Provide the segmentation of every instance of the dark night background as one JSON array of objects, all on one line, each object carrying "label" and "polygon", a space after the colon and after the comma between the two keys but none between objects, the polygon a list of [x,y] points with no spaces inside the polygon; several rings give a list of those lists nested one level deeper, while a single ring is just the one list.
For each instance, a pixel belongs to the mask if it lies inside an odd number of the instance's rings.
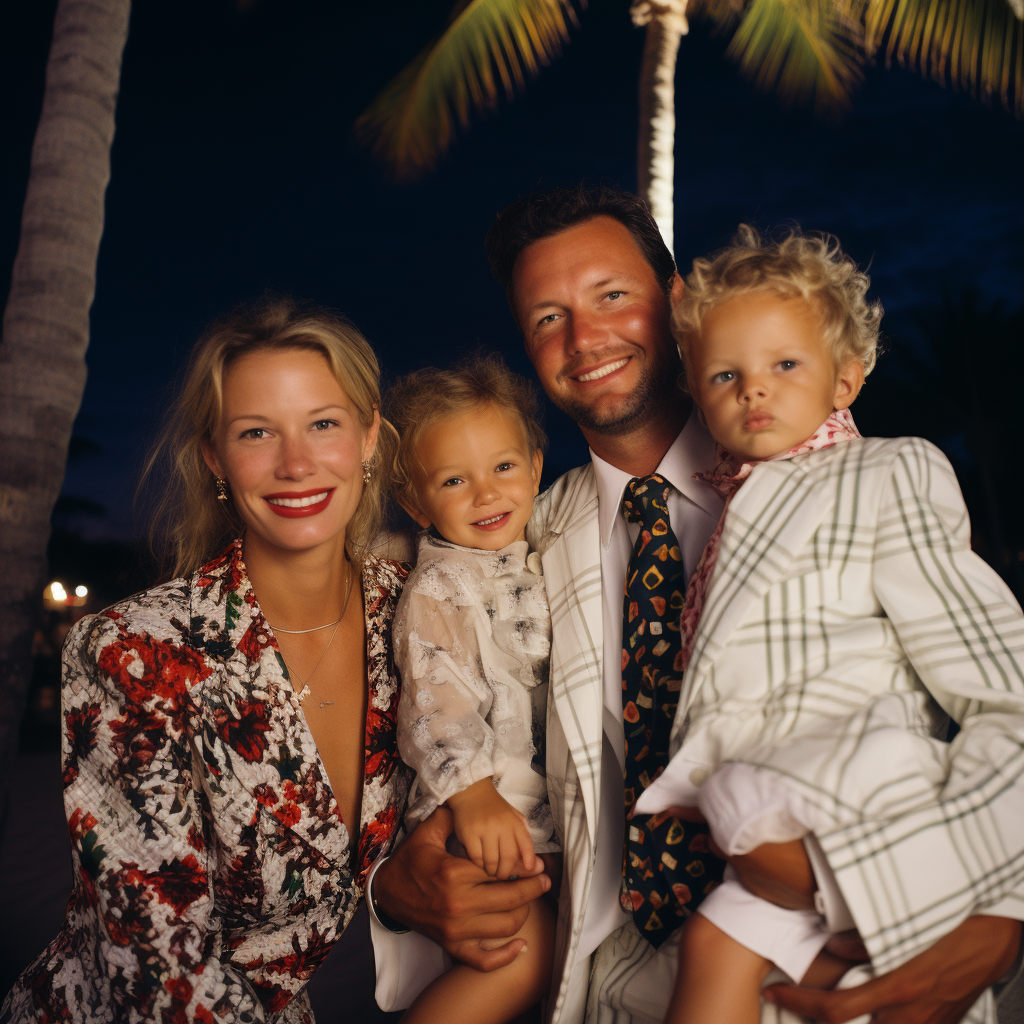
[{"label": "dark night background", "polygon": [[[145,502],[133,513],[134,484],[181,364],[202,326],[237,303],[275,289],[346,312],[371,340],[389,377],[482,347],[501,350],[514,368],[530,372],[518,334],[484,259],[482,239],[496,212],[524,190],[587,179],[635,188],[636,88],[643,34],[629,22],[627,0],[592,0],[564,54],[517,99],[476,122],[437,171],[416,185],[396,185],[352,138],[352,123],[386,83],[444,25],[453,0],[396,0],[382,5],[338,0],[260,0],[244,15],[228,0],[136,0],[125,57],[88,360],[89,376],[51,546],[51,572],[67,584],[87,583],[104,602],[151,582],[134,540],[145,532]],[[682,43],[677,69],[676,250],[684,274],[692,258],[724,244],[741,220],[766,228],[792,223],[833,232],[873,278],[889,349],[853,410],[864,434],[924,434],[953,459],[971,509],[977,547],[1021,594],[1024,524],[1018,445],[1024,354],[1024,121],[899,69],[870,68],[846,118],[828,123],[757,92],[724,56],[726,42],[697,21]],[[31,144],[37,120],[55,0],[0,0],[0,274],[4,296],[16,247]],[[550,449],[544,482],[586,458],[585,444],[573,424],[549,408]],[[57,712],[32,706],[40,729]]]}]

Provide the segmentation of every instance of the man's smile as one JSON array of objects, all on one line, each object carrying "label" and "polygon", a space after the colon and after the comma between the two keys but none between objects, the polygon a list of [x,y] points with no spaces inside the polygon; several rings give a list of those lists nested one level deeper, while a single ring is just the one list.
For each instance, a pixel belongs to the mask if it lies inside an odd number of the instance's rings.
[{"label": "man's smile", "polygon": [[580,383],[593,381],[601,379],[622,368],[629,362],[632,357],[628,356],[613,361],[582,373],[570,375],[572,379]]}]

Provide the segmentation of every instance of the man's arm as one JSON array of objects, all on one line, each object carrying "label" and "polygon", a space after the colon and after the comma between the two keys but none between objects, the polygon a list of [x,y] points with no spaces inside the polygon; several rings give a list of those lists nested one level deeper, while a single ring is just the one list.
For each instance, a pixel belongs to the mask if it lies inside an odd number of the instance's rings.
[{"label": "man's arm", "polygon": [[[447,853],[445,844],[454,827],[451,812],[442,807],[422,822],[373,876],[373,902],[391,918],[438,942],[450,955],[484,972],[510,964],[523,949],[525,940],[517,939],[495,950],[481,950],[477,939],[512,937],[527,920],[529,903],[551,888],[550,878],[542,873],[515,881],[497,882],[470,861]],[[538,857],[537,872],[544,870]]]},{"label": "man's arm", "polygon": [[875,1024],[957,1024],[983,992],[1009,970],[1016,958],[1021,936],[1021,921],[980,915],[968,918],[934,945],[894,970],[855,988],[828,992],[795,986],[775,985],[765,990],[764,995],[768,1001],[817,1021],[841,1023],[868,1013]]}]

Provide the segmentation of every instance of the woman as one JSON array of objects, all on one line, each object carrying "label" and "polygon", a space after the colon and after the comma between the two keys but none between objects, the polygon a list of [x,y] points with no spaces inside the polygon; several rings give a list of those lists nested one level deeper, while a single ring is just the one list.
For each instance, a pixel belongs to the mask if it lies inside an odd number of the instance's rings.
[{"label": "woman", "polygon": [[215,324],[198,343],[161,452],[171,458],[173,484],[161,508],[177,557],[176,578],[78,623],[64,647],[64,781],[76,883],[63,930],[11,990],[0,1020],[312,1022],[305,985],[347,926],[357,908],[368,867],[390,846],[409,784],[395,752],[396,679],[390,656],[390,622],[406,569],[366,551],[382,522],[382,466],[390,466],[394,431],[379,416],[378,364],[366,341],[349,325],[325,312],[272,301]]}]

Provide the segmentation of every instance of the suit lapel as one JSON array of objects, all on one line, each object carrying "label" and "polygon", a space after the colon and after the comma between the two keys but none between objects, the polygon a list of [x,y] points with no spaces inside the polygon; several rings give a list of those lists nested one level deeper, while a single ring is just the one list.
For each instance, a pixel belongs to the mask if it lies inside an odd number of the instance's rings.
[{"label": "suit lapel", "polygon": [[747,617],[753,604],[763,598],[768,589],[791,571],[797,556],[833,507],[832,499],[822,502],[818,495],[835,493],[820,486],[824,479],[843,469],[845,459],[856,447],[847,442],[828,451],[757,465],[728,507],[718,560],[713,573],[683,687],[677,721],[681,721],[693,695],[734,631]]},{"label": "suit lapel", "polygon": [[576,489],[560,503],[559,513],[537,545],[541,552],[552,620],[552,650],[550,693],[577,774],[591,842],[596,832],[603,730],[603,615],[597,494],[592,467],[588,466],[578,479]]}]

